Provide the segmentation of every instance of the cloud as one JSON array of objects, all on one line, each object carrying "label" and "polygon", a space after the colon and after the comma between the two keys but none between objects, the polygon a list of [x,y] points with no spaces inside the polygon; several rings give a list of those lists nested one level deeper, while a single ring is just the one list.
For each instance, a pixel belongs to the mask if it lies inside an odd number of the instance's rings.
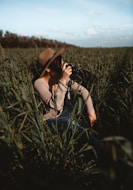
[{"label": "cloud", "polygon": [[49,29],[48,30],[48,34],[49,32],[52,33],[56,33],[56,34],[61,32],[61,29],[59,27],[55,26],[54,26]]},{"label": "cloud", "polygon": [[79,44],[84,47],[120,47],[129,46],[133,46],[133,32],[131,32],[131,29],[132,27],[127,28],[126,26],[108,27],[106,26],[107,27],[100,25],[95,25],[97,26],[92,26],[88,27],[84,33],[85,34],[81,36],[77,39],[75,39],[74,43]]},{"label": "cloud", "polygon": [[88,27],[86,31],[85,30],[85,34],[89,36],[91,35],[94,36],[92,35],[96,35],[100,36],[98,35],[103,35],[103,34],[107,36],[110,35],[114,36],[117,35],[115,36],[122,35],[126,35],[133,34],[133,32],[131,32],[132,27],[133,28],[131,25],[128,29],[127,26],[123,26],[111,27],[107,27],[99,25],[97,25],[95,26]]},{"label": "cloud", "polygon": [[36,32],[35,36],[39,37],[40,38],[48,38],[48,35],[46,33],[39,31],[40,32]]},{"label": "cloud", "polygon": [[71,42],[73,42],[81,47],[132,47],[133,45],[133,34],[131,37],[131,35],[129,36],[105,36],[101,37],[101,38],[97,36],[93,36],[90,38],[84,38],[76,39],[73,41]]},{"label": "cloud", "polygon": [[92,27],[88,28],[86,33],[89,35],[96,35],[97,33],[96,29]]}]

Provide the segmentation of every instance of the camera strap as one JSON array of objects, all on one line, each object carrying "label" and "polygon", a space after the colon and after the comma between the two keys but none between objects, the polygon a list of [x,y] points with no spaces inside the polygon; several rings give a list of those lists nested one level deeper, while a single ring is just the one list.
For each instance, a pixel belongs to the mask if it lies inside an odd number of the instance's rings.
[{"label": "camera strap", "polygon": [[71,90],[72,80],[70,79],[68,83],[67,98],[69,100],[71,100]]}]

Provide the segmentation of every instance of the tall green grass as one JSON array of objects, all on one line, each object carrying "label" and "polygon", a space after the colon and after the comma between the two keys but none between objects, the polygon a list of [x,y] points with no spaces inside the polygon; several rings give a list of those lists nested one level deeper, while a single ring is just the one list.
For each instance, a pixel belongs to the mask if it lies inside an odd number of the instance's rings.
[{"label": "tall green grass", "polygon": [[[133,112],[132,108],[133,102],[133,61],[132,48],[96,48],[92,49],[76,48],[68,48],[64,55],[64,59],[76,65],[81,71],[73,78],[82,84],[89,90],[93,100],[98,119],[92,132],[95,136],[104,142],[106,149],[104,157],[107,163],[100,159],[100,170],[97,166],[98,155],[94,147],[88,144],[79,144],[78,141],[79,136],[75,137],[76,130],[70,133],[69,124],[61,133],[58,126],[54,126],[54,131],[49,128],[42,120],[42,114],[46,112],[46,109],[38,95],[34,90],[32,81],[38,70],[36,63],[37,54],[42,50],[38,49],[3,49],[1,46],[0,57],[0,146],[1,153],[0,164],[0,177],[10,181],[13,188],[25,189],[28,177],[30,181],[30,187],[37,186],[36,188],[47,188],[56,185],[60,188],[64,188],[63,183],[70,187],[97,189],[99,187],[106,189],[111,182],[116,188],[115,184],[119,177],[118,170],[123,171],[125,170],[121,167],[117,170],[113,165],[120,161],[122,164],[131,165],[132,156],[133,122]],[[73,118],[83,125],[86,119],[85,105],[79,96],[73,95],[79,100],[73,106]],[[8,189],[10,185],[5,183],[0,187]],[[105,188],[100,176],[107,181]],[[126,184],[117,183],[124,189]],[[119,150],[123,156],[119,160]]]}]

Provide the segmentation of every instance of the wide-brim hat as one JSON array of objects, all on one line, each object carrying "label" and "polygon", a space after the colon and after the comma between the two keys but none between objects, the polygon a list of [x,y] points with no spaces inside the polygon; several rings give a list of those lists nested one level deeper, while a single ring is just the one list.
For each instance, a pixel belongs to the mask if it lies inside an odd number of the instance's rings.
[{"label": "wide-brim hat", "polygon": [[39,65],[42,69],[42,71],[40,75],[40,77],[44,75],[46,68],[48,68],[50,65],[58,56],[63,54],[65,50],[65,48],[62,48],[57,51],[57,52],[51,48],[47,48],[44,50],[38,55],[37,60]]}]

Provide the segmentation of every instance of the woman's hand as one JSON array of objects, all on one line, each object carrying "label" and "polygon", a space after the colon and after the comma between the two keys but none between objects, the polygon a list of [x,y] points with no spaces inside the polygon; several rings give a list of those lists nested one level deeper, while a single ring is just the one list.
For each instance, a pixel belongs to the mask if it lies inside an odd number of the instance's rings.
[{"label": "woman's hand", "polygon": [[94,123],[95,123],[97,118],[96,117],[95,111],[94,113],[90,113],[88,117],[89,117],[90,126],[93,127]]},{"label": "woman's hand", "polygon": [[70,76],[72,73],[72,67],[71,66],[67,66],[68,63],[64,63],[62,69],[62,75],[61,79],[60,79],[62,83],[66,85],[68,82],[70,78]]}]

